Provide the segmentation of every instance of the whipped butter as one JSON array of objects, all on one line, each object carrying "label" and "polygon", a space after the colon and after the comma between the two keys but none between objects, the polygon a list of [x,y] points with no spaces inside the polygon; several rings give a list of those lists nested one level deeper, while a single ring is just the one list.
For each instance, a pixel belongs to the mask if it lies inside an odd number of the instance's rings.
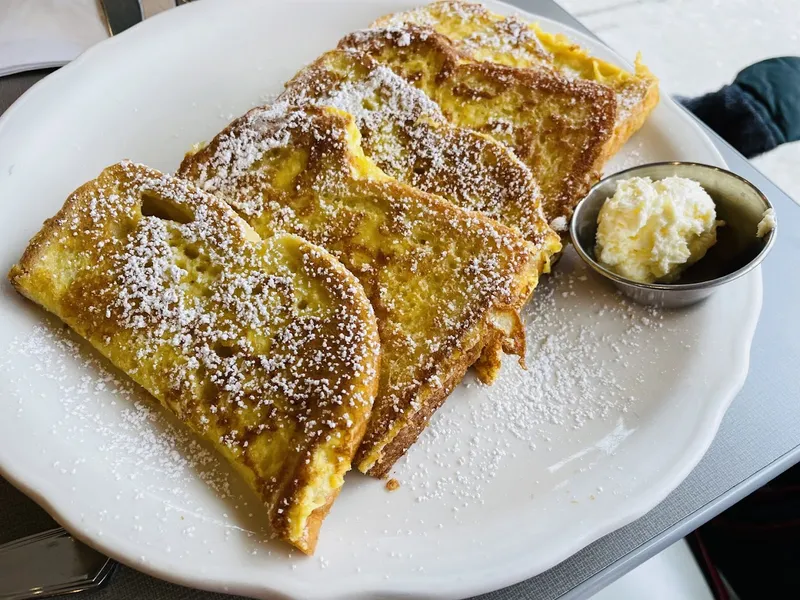
[{"label": "whipped butter", "polygon": [[769,208],[762,214],[762,218],[757,227],[757,232],[756,234],[758,238],[762,238],[774,229],[776,225],[776,219],[774,209]]},{"label": "whipped butter", "polygon": [[647,178],[634,177],[618,182],[615,194],[605,202],[598,216],[595,256],[602,265],[622,276],[640,282],[673,282],[686,267],[701,259],[716,242],[717,221],[714,202],[697,181],[679,177],[670,177],[657,181]]}]

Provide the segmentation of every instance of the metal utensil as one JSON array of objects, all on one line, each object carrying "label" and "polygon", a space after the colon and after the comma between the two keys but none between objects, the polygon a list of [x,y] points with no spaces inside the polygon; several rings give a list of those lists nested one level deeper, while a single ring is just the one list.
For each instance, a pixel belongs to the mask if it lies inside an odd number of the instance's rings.
[{"label": "metal utensil", "polygon": [[[748,181],[727,170],[703,164],[684,162],[665,162],[645,165],[628,169],[607,177],[594,186],[576,208],[570,226],[570,236],[577,252],[592,269],[610,280],[627,296],[640,303],[673,308],[687,306],[705,299],[720,287],[746,274],[762,262],[774,244],[776,229],[761,238],[756,237],[757,228],[765,211],[773,207],[764,194]],[[702,259],[685,271],[676,283],[640,283],[616,274],[598,263],[594,255],[598,215],[605,200],[615,193],[617,181],[634,177],[647,177],[658,180],[672,176],[679,176],[697,181],[714,200],[718,219],[725,220],[725,225],[717,230],[717,242]]]},{"label": "metal utensil", "polygon": [[137,24],[143,20],[143,15],[141,6],[139,0],[99,0],[99,4],[102,10],[106,25],[110,35],[116,35]]},{"label": "metal utensil", "polygon": [[104,585],[115,568],[116,562],[75,539],[63,529],[59,528],[16,540],[0,546],[0,600],[24,600],[96,589]]}]

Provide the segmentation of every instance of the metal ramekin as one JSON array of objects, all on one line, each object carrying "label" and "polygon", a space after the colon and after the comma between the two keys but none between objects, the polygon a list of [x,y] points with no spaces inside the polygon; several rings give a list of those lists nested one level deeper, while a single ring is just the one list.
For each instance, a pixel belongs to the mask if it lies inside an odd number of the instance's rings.
[{"label": "metal ramekin", "polygon": [[[665,307],[681,307],[690,305],[705,299],[721,286],[746,274],[762,262],[774,244],[777,227],[761,239],[756,236],[757,227],[765,211],[773,207],[765,195],[750,182],[731,172],[714,166],[685,162],[662,162],[635,167],[613,174],[597,183],[575,209],[570,226],[570,236],[577,252],[592,269],[609,279],[627,296],[640,303]],[[676,283],[640,283],[621,276],[600,265],[594,258],[598,214],[605,200],[615,193],[617,181],[637,176],[659,180],[673,175],[696,180],[714,200],[718,219],[725,221],[725,226],[718,228],[718,241],[701,260],[687,269]]]}]

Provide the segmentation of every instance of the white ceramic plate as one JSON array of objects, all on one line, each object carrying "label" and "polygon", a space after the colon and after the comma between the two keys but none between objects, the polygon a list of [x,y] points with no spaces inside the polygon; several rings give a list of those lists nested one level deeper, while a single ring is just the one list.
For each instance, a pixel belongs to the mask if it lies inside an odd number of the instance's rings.
[{"label": "white ceramic plate", "polygon": [[[500,381],[490,389],[469,380],[459,387],[394,474],[403,485],[390,494],[381,483],[353,473],[323,528],[316,557],[306,558],[268,541],[258,503],[216,458],[116,375],[93,353],[4,284],[0,305],[0,463],[2,473],[41,504],[74,534],[119,560],[157,576],[191,586],[263,597],[279,592],[293,598],[370,598],[379,593],[448,598],[474,595],[526,579],[559,562],[592,541],[646,513],[678,485],[707,450],[725,410],[743,382],[761,299],[760,270],[731,284],[703,304],[686,311],[658,314],[627,304],[567,255],[527,311],[530,353],[527,373],[508,360]],[[280,90],[281,82],[344,35],[380,15],[410,7],[403,1],[357,3],[242,0],[197,3],[164,14],[96,47],[28,92],[0,121],[0,267],[8,270],[45,217],[53,215],[71,190],[124,156],[172,171],[193,142],[209,138],[231,118]],[[666,97],[610,169],[648,161],[678,159],[723,164],[708,138]],[[554,22],[539,19],[546,29],[565,32],[603,58],[622,61],[602,45]]]}]

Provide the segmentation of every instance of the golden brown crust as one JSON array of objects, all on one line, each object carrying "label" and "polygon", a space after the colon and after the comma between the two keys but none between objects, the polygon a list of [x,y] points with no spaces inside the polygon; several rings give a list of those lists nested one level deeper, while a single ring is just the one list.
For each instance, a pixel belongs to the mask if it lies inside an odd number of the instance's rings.
[{"label": "golden brown crust", "polygon": [[628,107],[623,117],[617,120],[613,136],[606,145],[603,157],[603,163],[609,159],[621,149],[631,136],[643,126],[650,114],[658,104],[660,96],[658,80],[637,58],[636,73],[639,80],[629,85],[638,87],[635,104]]},{"label": "golden brown crust", "polygon": [[340,40],[339,48],[357,54],[364,54],[386,65],[421,89],[439,105],[445,115],[452,123],[484,133],[510,146],[520,160],[530,168],[542,188],[545,215],[549,222],[558,217],[569,218],[575,204],[597,179],[605,146],[613,133],[617,110],[614,91],[593,81],[567,78],[552,70],[523,69],[489,62],[477,62],[460,50],[446,37],[428,28],[405,24],[396,27],[358,31]]},{"label": "golden brown crust", "polygon": [[[378,459],[365,471],[368,475],[382,479],[387,477],[392,467],[398,459],[402,457],[427,426],[432,416],[441,406],[456,386],[460,383],[470,366],[478,360],[483,349],[483,340],[481,340],[465,352],[459,360],[444,369],[448,374],[442,385],[425,398],[420,410],[414,412],[406,422],[404,426],[397,434],[383,449]],[[356,455],[354,463],[358,465],[365,460],[368,453],[369,447],[365,445]]]},{"label": "golden brown crust", "polygon": [[[329,494],[324,504],[313,511],[308,518],[303,537],[297,545],[304,553],[312,555],[316,547],[322,523],[329,513],[342,488],[338,487]],[[362,420],[353,431],[343,453],[353,458],[366,432],[368,420]],[[378,378],[373,378],[371,386],[366,393],[375,398],[378,392]],[[376,370],[380,364],[375,364]]]},{"label": "golden brown crust", "polygon": [[[486,345],[497,337],[498,322],[509,311],[516,313],[535,286],[543,258],[539,252],[511,229],[387,177],[362,153],[353,117],[336,109],[305,105],[301,107],[279,104],[254,110],[234,122],[201,151],[185,159],[179,172],[231,203],[256,230],[265,232],[279,229],[293,232],[325,246],[359,277],[375,310],[383,350],[379,391],[370,423],[358,454],[358,467],[373,474],[372,463],[379,459],[386,469],[405,451],[427,421],[427,417],[457,383]],[[517,342],[508,346],[522,351]]]},{"label": "golden brown crust", "polygon": [[478,211],[510,227],[517,228],[532,243],[542,250],[542,269],[548,266],[549,257],[560,250],[560,237],[549,227],[541,208],[541,192],[530,170],[503,144],[486,135],[450,124],[437,106],[425,93],[367,55],[335,50],[326,53],[296,74],[287,84],[279,99],[292,103],[333,106],[352,114],[359,130],[364,153],[389,176],[422,190],[439,196],[465,209]]},{"label": "golden brown crust", "polygon": [[196,432],[213,443],[263,499],[275,534],[305,552],[313,552],[321,520],[328,511],[365,429],[378,382],[377,371],[380,352],[374,315],[359,283],[326,251],[294,236],[282,234],[262,241],[227,205],[187,183],[127,161],[111,167],[72,194],[55,217],[47,221],[8,276],[17,290],[61,318]]},{"label": "golden brown crust", "polygon": [[28,293],[27,284],[28,278],[32,277],[41,261],[42,255],[51,240],[55,239],[62,225],[68,221],[68,217],[76,211],[87,191],[93,188],[95,182],[87,182],[81,186],[69,196],[65,203],[55,216],[45,220],[41,228],[30,241],[18,263],[12,266],[8,275],[8,279],[18,292],[32,300],[38,301],[27,294],[34,294],[33,288]]},{"label": "golden brown crust", "polygon": [[618,109],[614,135],[605,148],[605,154],[608,158],[618,151],[635,131],[639,129],[658,101],[658,80],[637,58],[635,69],[632,73],[593,56],[562,34],[552,34],[515,16],[504,16],[493,13],[482,5],[458,0],[441,0],[407,11],[385,16],[375,21],[372,28],[401,27],[406,24],[428,27],[445,36],[462,52],[473,60],[490,62],[521,68],[557,71],[568,76],[598,83],[610,87],[616,94]]}]

